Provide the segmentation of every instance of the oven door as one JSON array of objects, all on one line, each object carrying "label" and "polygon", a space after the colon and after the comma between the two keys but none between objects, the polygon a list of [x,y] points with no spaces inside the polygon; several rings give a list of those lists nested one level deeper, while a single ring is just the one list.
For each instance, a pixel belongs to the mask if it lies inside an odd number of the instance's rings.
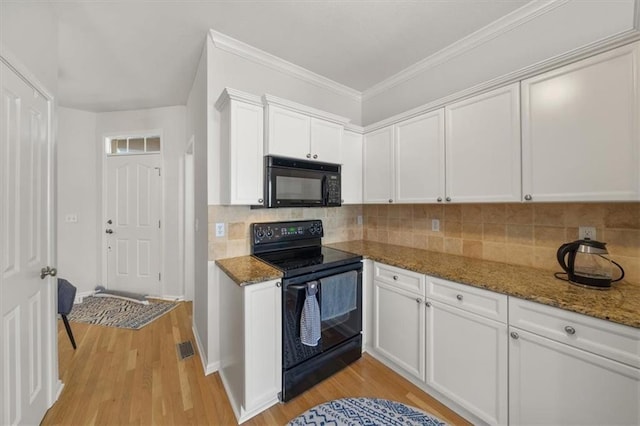
[{"label": "oven door", "polygon": [[[340,267],[283,280],[283,366],[285,370],[291,368],[332,348],[361,333],[362,327],[362,264],[358,262]],[[308,346],[302,343],[300,329],[302,314],[305,304],[307,282],[318,281],[318,291],[315,296],[321,309],[320,322],[320,339],[316,346]],[[345,282],[346,285],[354,285],[354,304],[348,307],[344,306],[332,311],[332,307],[327,305],[327,300],[323,300],[323,279],[326,286],[330,285],[327,278],[334,278],[340,276],[344,279],[356,281],[351,283]],[[328,313],[330,318],[326,318]]]}]

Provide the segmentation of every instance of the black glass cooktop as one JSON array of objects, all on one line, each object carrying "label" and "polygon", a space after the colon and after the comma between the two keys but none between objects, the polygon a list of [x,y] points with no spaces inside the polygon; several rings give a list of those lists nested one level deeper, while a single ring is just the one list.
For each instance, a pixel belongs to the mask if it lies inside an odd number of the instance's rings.
[{"label": "black glass cooktop", "polygon": [[282,271],[285,277],[294,276],[314,272],[361,261],[362,256],[336,249],[320,246],[290,249],[258,254],[254,254],[254,256]]}]

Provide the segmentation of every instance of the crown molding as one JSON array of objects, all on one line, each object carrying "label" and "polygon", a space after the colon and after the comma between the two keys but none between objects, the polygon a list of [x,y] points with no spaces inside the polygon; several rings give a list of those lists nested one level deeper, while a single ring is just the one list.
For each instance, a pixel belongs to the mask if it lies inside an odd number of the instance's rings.
[{"label": "crown molding", "polygon": [[348,123],[344,125],[344,129],[345,131],[349,131],[360,134],[364,134],[365,128],[356,124]]},{"label": "crown molding", "polygon": [[398,85],[428,70],[451,60],[516,28],[569,2],[569,0],[538,0],[530,3],[506,15],[471,34],[459,40],[428,57],[423,59],[388,78],[363,91],[362,96],[363,100],[369,99]]},{"label": "crown molding", "polygon": [[247,103],[252,104],[256,106],[263,107],[263,105],[261,97],[247,93],[234,89],[227,87],[226,86],[217,100],[214,105],[217,110],[221,111],[225,107],[228,102],[232,100],[241,101]]},{"label": "crown molding", "polygon": [[640,40],[640,31],[636,28],[603,39],[566,53],[501,76],[419,106],[374,123],[367,125],[364,129],[366,133],[406,120],[458,101],[504,86],[508,85],[563,66]]},{"label": "crown molding", "polygon": [[351,119],[327,112],[308,106],[267,94],[264,94],[262,98],[263,104],[267,107],[271,105],[285,108],[311,117],[333,122],[344,126]]},{"label": "crown molding", "polygon": [[209,35],[215,47],[225,51],[284,73],[340,95],[346,96],[357,101],[362,101],[362,96],[361,92],[336,82],[276,56],[223,34],[214,30],[209,30]]}]

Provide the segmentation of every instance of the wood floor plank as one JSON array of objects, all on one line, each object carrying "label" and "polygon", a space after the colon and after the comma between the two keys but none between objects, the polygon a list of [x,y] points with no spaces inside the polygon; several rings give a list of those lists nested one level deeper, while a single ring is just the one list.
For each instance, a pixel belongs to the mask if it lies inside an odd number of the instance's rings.
[{"label": "wood floor plank", "polygon": [[[44,417],[42,425],[231,425],[237,424],[220,378],[217,373],[205,376],[192,332],[192,303],[180,303],[178,307],[139,330],[127,330],[72,322],[71,326],[77,343],[77,350],[73,351],[61,320],[58,325],[60,377],[65,386],[59,399]],[[279,403],[245,423],[247,425],[284,425],[290,420],[313,406],[338,398],[365,396],[389,399],[405,403],[429,412],[454,425],[470,424],[442,404],[365,353],[358,361],[286,404]],[[175,345],[191,340],[196,355],[181,361]]]}]

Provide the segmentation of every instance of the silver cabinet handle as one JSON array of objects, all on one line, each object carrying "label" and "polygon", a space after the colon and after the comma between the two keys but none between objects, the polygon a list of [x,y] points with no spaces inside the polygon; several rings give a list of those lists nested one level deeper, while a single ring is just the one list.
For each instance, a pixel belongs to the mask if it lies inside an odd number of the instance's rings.
[{"label": "silver cabinet handle", "polygon": [[510,334],[510,336],[514,339],[519,339],[519,334],[517,332],[513,331]]},{"label": "silver cabinet handle", "polygon": [[431,302],[427,301],[425,303],[426,307],[431,307]]},{"label": "silver cabinet handle", "polygon": [[306,158],[311,158],[311,154],[309,152],[306,156]]},{"label": "silver cabinet handle", "polygon": [[312,158],[317,159],[318,157],[318,155],[316,154],[312,156],[314,157]]},{"label": "silver cabinet handle", "polygon": [[398,276],[396,275],[395,275],[392,277],[394,278],[392,279],[397,281],[398,280]]},{"label": "silver cabinet handle", "polygon": [[458,301],[462,301],[463,299],[463,295],[459,294],[457,296],[456,294],[456,298]]},{"label": "silver cabinet handle", "polygon": [[54,277],[57,275],[57,270],[48,266],[45,267],[40,270],[40,278],[43,279],[48,275]]},{"label": "silver cabinet handle", "polygon": [[388,202],[391,203],[394,201],[391,199],[389,199]]},{"label": "silver cabinet handle", "polygon": [[571,326],[565,326],[564,329],[566,333],[570,335],[574,335],[576,332],[575,328],[574,328]]},{"label": "silver cabinet handle", "polygon": [[258,203],[262,204],[264,200],[262,199],[264,198],[259,198],[258,201]]},{"label": "silver cabinet handle", "polygon": [[422,299],[420,298],[416,298],[416,302],[419,304],[423,303],[422,302]]},{"label": "silver cabinet handle", "polygon": [[446,201],[449,202],[453,201],[452,200],[451,197],[446,197]]},{"label": "silver cabinet handle", "polygon": [[443,201],[442,197],[438,197],[437,200],[437,202],[442,202]]},{"label": "silver cabinet handle", "polygon": [[108,234],[113,234],[113,230],[111,229],[107,229],[104,231]]},{"label": "silver cabinet handle", "polygon": [[279,287],[277,288],[281,287],[281,282],[276,282],[276,287]]},{"label": "silver cabinet handle", "polygon": [[524,198],[526,201],[530,201],[532,200],[532,196],[530,194],[526,194],[524,197]]}]

